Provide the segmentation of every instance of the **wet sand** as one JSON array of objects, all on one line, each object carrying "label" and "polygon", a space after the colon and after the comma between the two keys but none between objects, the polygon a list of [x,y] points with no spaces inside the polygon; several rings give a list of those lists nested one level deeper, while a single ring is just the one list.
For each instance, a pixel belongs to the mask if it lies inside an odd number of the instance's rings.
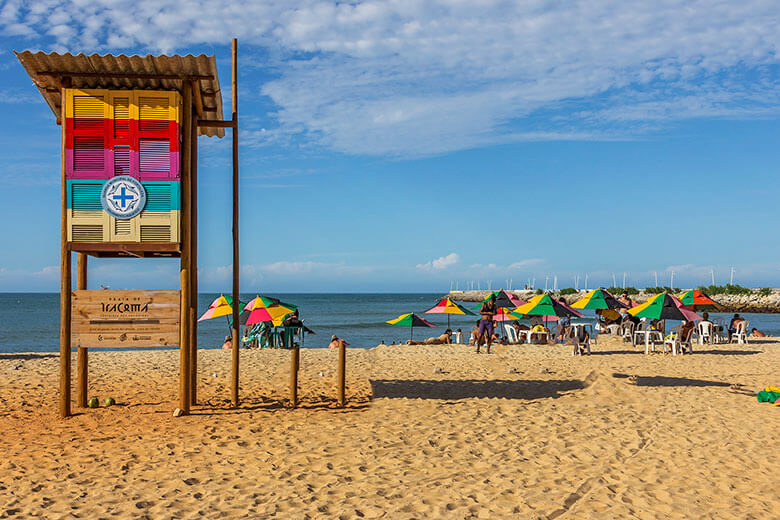
[{"label": "wet sand", "polygon": [[298,409],[288,409],[289,351],[242,351],[241,408],[228,407],[230,351],[200,351],[199,403],[190,417],[174,418],[171,413],[178,403],[178,352],[90,352],[91,396],[116,398],[118,406],[93,410],[74,409],[76,416],[63,420],[57,416],[58,355],[0,354],[0,450],[0,518],[447,518],[772,518],[780,511],[775,479],[780,458],[773,444],[780,427],[780,409],[730,389],[735,382],[751,390],[780,384],[780,343],[771,338],[746,345],[705,346],[692,356],[649,355],[613,339],[597,344],[591,357],[572,357],[566,346],[507,346],[479,356],[468,346],[392,346],[348,350],[348,408],[335,409],[336,351],[302,350]]}]

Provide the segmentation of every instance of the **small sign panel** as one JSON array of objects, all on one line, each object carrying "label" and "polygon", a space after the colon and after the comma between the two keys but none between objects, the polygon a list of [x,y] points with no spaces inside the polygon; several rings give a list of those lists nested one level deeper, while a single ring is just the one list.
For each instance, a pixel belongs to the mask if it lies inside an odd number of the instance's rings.
[{"label": "small sign panel", "polygon": [[146,191],[143,185],[139,181],[132,177],[126,175],[122,175],[111,178],[104,184],[101,193],[101,203],[106,212],[115,218],[125,220],[130,219],[138,215],[144,208],[146,204]]},{"label": "small sign panel", "polygon": [[122,347],[177,347],[179,343],[180,292],[173,290],[130,290],[126,291],[106,290],[78,290],[72,292],[72,345],[86,348],[95,347],[117,348]]}]

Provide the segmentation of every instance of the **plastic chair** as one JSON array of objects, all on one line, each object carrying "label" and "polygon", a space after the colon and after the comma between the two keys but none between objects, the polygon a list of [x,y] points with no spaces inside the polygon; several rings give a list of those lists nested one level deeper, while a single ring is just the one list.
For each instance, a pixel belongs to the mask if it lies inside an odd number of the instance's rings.
[{"label": "plastic chair", "polygon": [[700,321],[697,326],[698,338],[700,346],[706,343],[710,344],[714,342],[713,333],[713,323],[706,321]]},{"label": "plastic chair", "polygon": [[573,349],[572,356],[582,355],[584,354],[591,355],[590,342],[590,334],[587,333],[585,327],[576,329],[572,329],[572,341]]},{"label": "plastic chair", "polygon": [[457,332],[457,331],[452,333],[452,343],[456,344],[460,344],[462,340],[462,332]]},{"label": "plastic chair", "polygon": [[503,326],[509,341],[509,343],[519,343],[517,333],[512,325],[508,324],[504,324]]},{"label": "plastic chair", "polygon": [[736,331],[732,334],[731,339],[732,344],[736,338],[738,344],[747,344],[748,342],[747,332],[749,324],[749,321],[738,321],[735,327]]}]

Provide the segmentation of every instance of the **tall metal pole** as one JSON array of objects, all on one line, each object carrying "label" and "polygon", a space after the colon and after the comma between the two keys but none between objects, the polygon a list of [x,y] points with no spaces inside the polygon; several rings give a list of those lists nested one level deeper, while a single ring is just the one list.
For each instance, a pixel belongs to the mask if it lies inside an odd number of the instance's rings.
[{"label": "tall metal pole", "polygon": [[238,392],[239,382],[239,352],[240,344],[239,321],[240,306],[239,291],[239,233],[238,152],[238,114],[237,63],[237,38],[232,38],[232,93],[233,151],[232,155],[233,163],[232,188],[233,202],[233,222],[232,227],[233,249],[233,284],[232,288],[233,298],[232,346],[232,360],[231,399],[233,406],[238,406],[239,402]]}]

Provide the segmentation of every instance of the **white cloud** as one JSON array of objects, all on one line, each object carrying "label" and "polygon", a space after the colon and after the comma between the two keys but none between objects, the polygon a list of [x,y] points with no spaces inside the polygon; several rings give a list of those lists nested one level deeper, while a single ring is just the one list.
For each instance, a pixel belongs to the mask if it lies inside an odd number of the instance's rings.
[{"label": "white cloud", "polygon": [[[320,0],[250,2],[173,0],[120,3],[113,0],[62,2],[48,0],[31,3],[7,1],[0,11],[0,30],[7,35],[39,35],[40,43],[78,50],[141,48],[166,52],[227,43],[233,35],[241,41],[241,59],[272,72],[274,79],[255,88],[276,103],[275,125],[246,129],[245,135],[253,145],[315,144],[351,154],[421,156],[514,141],[632,138],[667,126],[675,120],[702,117],[748,118],[777,115],[780,102],[778,59],[780,12],[773,0],[718,1],[700,0],[670,0],[662,3],[637,0],[594,0],[513,2],[371,1],[337,3]],[[262,46],[258,57],[251,46]]]},{"label": "white cloud", "polygon": [[437,258],[422,264],[417,264],[415,268],[425,271],[440,271],[453,266],[459,262],[460,258],[457,253],[453,252],[447,255]]}]

